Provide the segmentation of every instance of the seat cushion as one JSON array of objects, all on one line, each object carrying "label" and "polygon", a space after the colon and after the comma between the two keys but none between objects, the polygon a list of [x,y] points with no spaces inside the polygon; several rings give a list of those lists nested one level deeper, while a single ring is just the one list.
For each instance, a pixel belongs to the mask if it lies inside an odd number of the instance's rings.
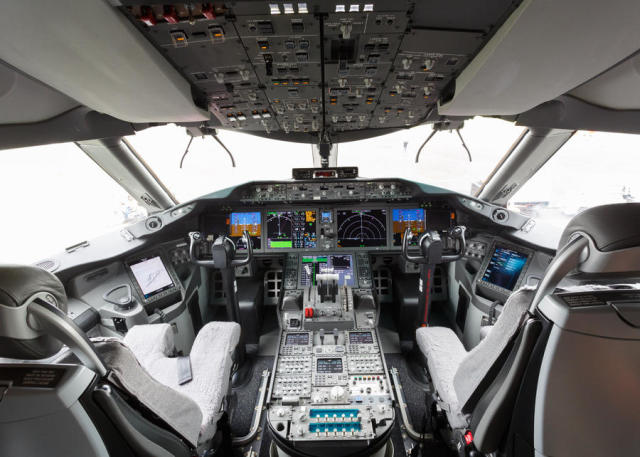
[{"label": "seat cushion", "polygon": [[118,339],[114,338],[93,338],[94,346],[109,369],[108,379],[115,385],[136,399],[194,446],[197,446],[203,419],[200,407],[194,400],[159,381],[143,368],[135,355],[128,346]]},{"label": "seat cushion", "polygon": [[427,360],[428,369],[435,388],[442,402],[452,428],[461,428],[466,427],[467,421],[461,410],[453,383],[454,376],[467,352],[458,337],[450,328],[442,327],[421,327],[416,332],[416,340],[421,351]]},{"label": "seat cushion", "polygon": [[167,356],[173,353],[173,339],[171,327],[167,324],[138,325],[132,328],[124,338],[124,343],[129,346],[142,365],[155,379],[193,400],[200,408],[202,415],[202,421],[200,429],[200,443],[207,441],[213,437],[216,431],[217,422],[221,417],[223,400],[228,391],[230,375],[233,362],[232,357],[240,337],[240,325],[232,322],[211,322],[204,326],[197,335],[190,353],[192,380],[184,385],[178,385],[178,358]]}]

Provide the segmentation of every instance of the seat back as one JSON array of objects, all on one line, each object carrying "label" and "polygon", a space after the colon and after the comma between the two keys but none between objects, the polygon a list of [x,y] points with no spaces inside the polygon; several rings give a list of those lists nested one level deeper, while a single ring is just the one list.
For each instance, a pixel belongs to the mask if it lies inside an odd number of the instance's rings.
[{"label": "seat back", "polygon": [[461,362],[454,377],[453,382],[458,400],[463,412],[468,413],[472,411],[480,398],[494,379],[501,364],[499,362],[513,341],[527,313],[530,304],[534,296],[535,290],[524,288],[513,293],[504,305],[501,313],[492,329],[485,338],[468,353]]}]

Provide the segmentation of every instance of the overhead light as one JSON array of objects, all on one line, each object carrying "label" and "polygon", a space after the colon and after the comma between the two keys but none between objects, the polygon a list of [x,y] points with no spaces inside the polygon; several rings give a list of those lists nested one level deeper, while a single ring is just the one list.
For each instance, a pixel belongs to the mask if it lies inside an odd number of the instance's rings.
[{"label": "overhead light", "polygon": [[351,4],[350,7],[349,12],[359,12],[359,4]]},{"label": "overhead light", "polygon": [[346,8],[344,4],[337,4],[335,8],[335,12],[337,13],[341,12],[345,12],[346,10]]},{"label": "overhead light", "polygon": [[307,4],[305,3],[298,3],[298,13],[300,14],[304,14],[308,13]]},{"label": "overhead light", "polygon": [[373,10],[374,5],[372,4],[364,4],[363,11],[366,12],[372,12]]},{"label": "overhead light", "polygon": [[284,10],[284,14],[294,14],[293,4],[291,3],[284,3],[283,6]]},{"label": "overhead light", "polygon": [[269,4],[270,12],[272,15],[281,14],[281,12],[278,4]]}]

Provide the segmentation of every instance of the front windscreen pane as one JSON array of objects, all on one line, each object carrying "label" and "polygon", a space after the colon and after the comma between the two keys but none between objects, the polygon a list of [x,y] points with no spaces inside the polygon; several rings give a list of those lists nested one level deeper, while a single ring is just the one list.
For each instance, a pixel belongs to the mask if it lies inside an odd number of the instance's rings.
[{"label": "front windscreen pane", "polygon": [[[538,220],[542,227],[555,232],[558,237],[571,218],[587,208],[604,204],[631,202],[638,201],[640,194],[639,178],[640,174],[640,135],[600,132],[578,131],[543,167],[512,196],[508,203],[508,207],[524,215]],[[612,225],[625,221],[611,221]]]}]

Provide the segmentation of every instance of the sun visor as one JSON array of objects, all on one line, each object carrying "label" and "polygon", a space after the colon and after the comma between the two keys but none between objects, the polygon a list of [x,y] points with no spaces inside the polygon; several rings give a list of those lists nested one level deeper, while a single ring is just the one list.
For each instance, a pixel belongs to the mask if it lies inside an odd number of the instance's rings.
[{"label": "sun visor", "polygon": [[640,48],[640,30],[637,19],[640,15],[640,2],[630,2],[625,0],[597,1],[571,0],[525,0],[512,14],[485,46],[455,80],[455,90],[451,99],[438,104],[440,115],[512,115],[521,113],[566,93],[618,63]]},{"label": "sun visor", "polygon": [[62,0],[51,2],[23,1],[4,2],[0,16],[0,27],[5,38],[0,43],[0,59],[90,108],[122,120],[135,123],[156,122],[189,122],[209,119],[209,113],[194,105],[190,85],[136,29],[118,10],[103,0]]}]

